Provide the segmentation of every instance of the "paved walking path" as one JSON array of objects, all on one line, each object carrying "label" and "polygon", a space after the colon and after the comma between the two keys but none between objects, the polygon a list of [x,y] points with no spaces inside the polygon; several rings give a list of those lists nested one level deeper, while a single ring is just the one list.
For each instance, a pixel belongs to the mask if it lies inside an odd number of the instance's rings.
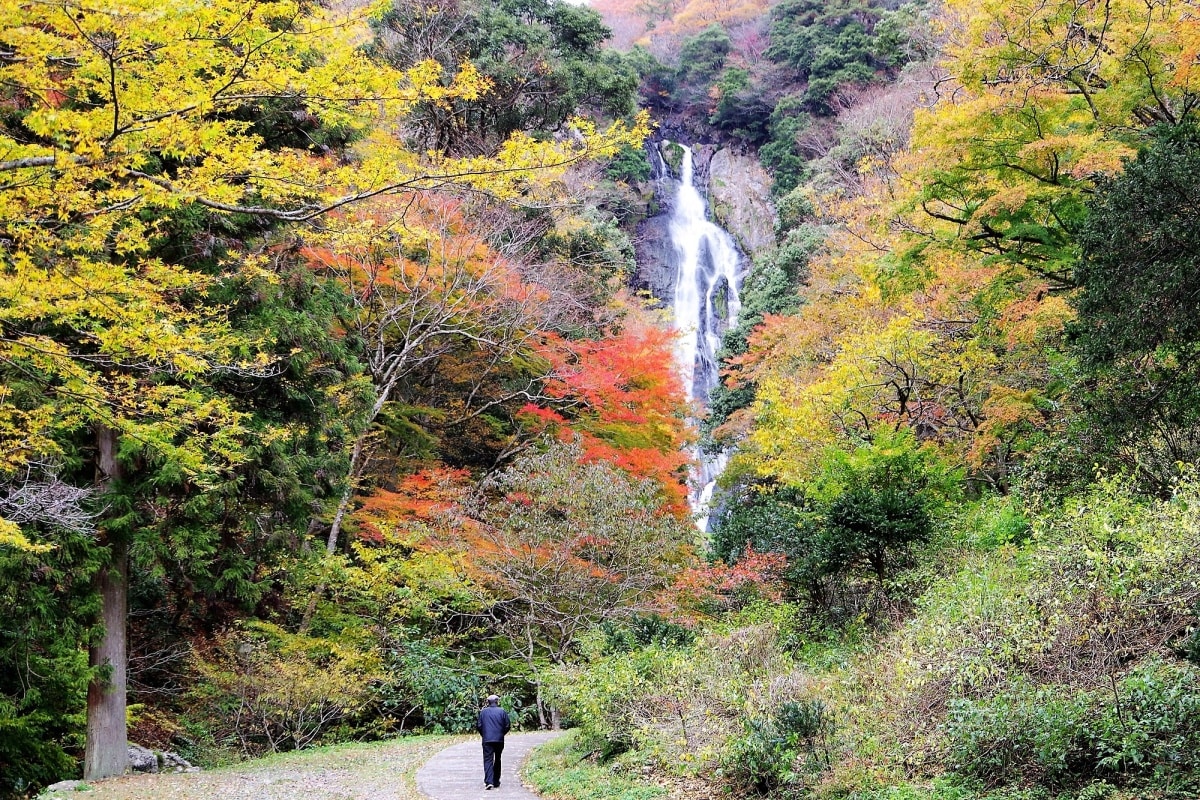
[{"label": "paved walking path", "polygon": [[505,746],[502,756],[502,776],[500,788],[488,791],[483,788],[482,746],[478,738],[444,749],[432,757],[416,772],[417,788],[425,795],[433,800],[538,800],[536,796],[523,785],[520,779],[520,773],[526,757],[532,748],[561,734],[561,732],[538,732],[522,734],[509,734],[505,739]]}]

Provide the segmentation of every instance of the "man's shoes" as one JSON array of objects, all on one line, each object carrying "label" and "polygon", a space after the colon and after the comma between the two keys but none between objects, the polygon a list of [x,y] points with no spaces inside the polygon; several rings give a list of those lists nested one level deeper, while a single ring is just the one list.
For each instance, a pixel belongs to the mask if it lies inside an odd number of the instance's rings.
[{"label": "man's shoes", "polygon": [[485,786],[485,790],[490,790],[494,788],[496,788],[491,784],[486,784]]}]

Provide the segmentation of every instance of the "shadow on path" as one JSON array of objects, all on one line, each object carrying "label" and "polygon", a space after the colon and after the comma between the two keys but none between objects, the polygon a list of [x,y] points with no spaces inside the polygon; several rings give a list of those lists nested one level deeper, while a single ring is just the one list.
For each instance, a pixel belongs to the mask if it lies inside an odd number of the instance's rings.
[{"label": "shadow on path", "polygon": [[418,789],[431,800],[536,800],[536,796],[521,783],[520,775],[526,756],[534,747],[562,734],[561,730],[522,734],[510,734],[506,737],[502,760],[503,768],[501,787],[490,791],[485,790],[483,785],[482,746],[478,738],[444,749],[432,757],[417,772],[416,778]]}]

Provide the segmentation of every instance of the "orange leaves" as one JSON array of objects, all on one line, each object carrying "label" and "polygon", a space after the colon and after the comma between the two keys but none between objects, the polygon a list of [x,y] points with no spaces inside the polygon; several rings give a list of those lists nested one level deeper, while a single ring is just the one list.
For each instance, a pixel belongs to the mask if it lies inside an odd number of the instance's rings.
[{"label": "orange leaves", "polygon": [[379,489],[363,499],[354,517],[358,527],[358,538],[374,542],[384,541],[387,531],[419,523],[435,527],[448,518],[460,515],[459,507],[468,491],[471,476],[466,469],[454,469],[441,465],[434,465],[403,477],[395,489]]},{"label": "orange leaves", "polygon": [[787,557],[779,553],[761,553],[748,546],[746,552],[732,567],[721,562],[709,565],[692,567],[681,571],[669,588],[659,595],[658,604],[668,612],[699,616],[720,609],[735,607],[755,598],[779,603],[783,598],[783,576],[787,567]]},{"label": "orange leaves", "polygon": [[563,441],[579,435],[586,459],[610,461],[635,476],[654,478],[673,501],[683,502],[686,491],[681,479],[688,460],[682,451],[687,439],[682,388],[672,366],[672,334],[630,314],[622,328],[600,339],[572,340],[547,335],[539,354],[551,365],[544,392],[552,401],[554,409],[527,405],[526,412],[530,421],[558,434]]}]

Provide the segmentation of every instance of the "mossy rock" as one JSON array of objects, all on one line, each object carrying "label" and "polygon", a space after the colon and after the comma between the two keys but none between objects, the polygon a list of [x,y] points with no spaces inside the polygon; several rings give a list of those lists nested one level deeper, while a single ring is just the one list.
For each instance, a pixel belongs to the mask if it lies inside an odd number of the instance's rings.
[{"label": "mossy rock", "polygon": [[661,153],[671,172],[675,177],[680,177],[685,150],[682,146],[674,142],[665,142],[660,148]]}]

